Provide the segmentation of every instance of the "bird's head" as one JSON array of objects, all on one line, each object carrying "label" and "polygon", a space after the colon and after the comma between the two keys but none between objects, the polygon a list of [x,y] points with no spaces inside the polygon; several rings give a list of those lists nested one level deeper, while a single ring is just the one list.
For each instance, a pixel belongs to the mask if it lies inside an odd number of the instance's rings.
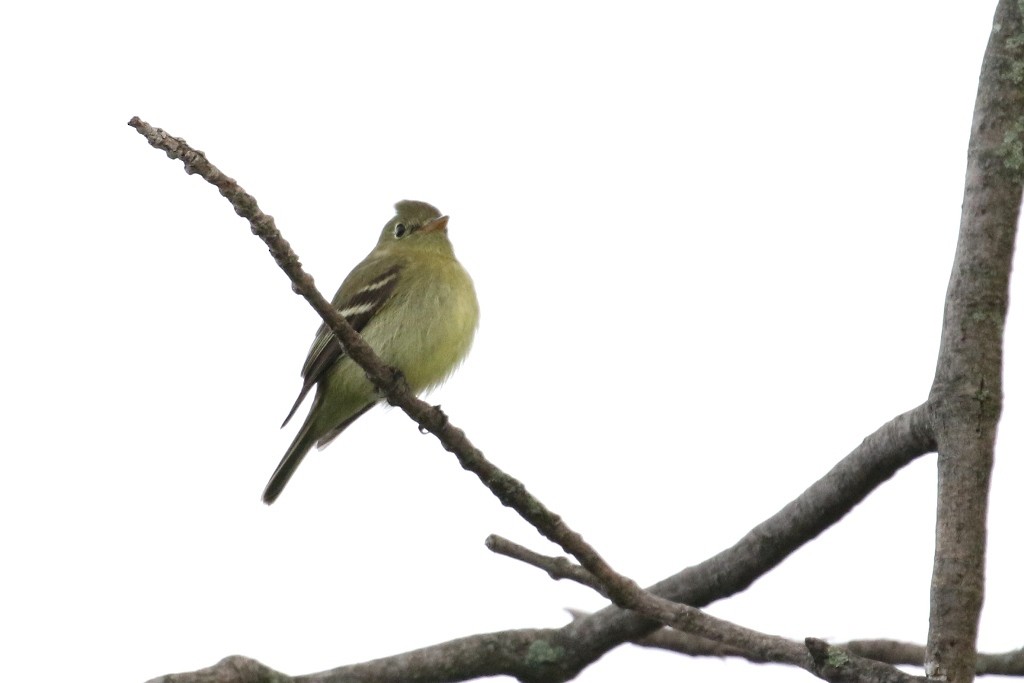
[{"label": "bird's head", "polygon": [[396,215],[383,227],[377,248],[451,250],[451,245],[448,239],[447,230],[448,216],[444,216],[433,206],[424,202],[409,200],[402,200],[395,205]]}]

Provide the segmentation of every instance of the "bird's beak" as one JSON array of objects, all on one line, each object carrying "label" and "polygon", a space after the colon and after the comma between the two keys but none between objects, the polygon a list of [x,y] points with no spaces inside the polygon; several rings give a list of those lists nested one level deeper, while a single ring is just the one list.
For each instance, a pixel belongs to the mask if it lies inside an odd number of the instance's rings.
[{"label": "bird's beak", "polygon": [[448,216],[442,216],[426,223],[421,227],[420,232],[423,234],[440,231],[446,231],[449,218]]}]

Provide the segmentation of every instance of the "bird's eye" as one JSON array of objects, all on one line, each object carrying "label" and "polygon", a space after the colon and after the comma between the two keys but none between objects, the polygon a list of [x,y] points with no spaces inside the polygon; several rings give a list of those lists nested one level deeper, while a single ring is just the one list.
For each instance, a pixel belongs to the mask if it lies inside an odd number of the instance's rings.
[{"label": "bird's eye", "polygon": [[394,234],[395,238],[401,238],[406,235],[407,231],[406,226],[402,223],[398,223],[394,229]]}]

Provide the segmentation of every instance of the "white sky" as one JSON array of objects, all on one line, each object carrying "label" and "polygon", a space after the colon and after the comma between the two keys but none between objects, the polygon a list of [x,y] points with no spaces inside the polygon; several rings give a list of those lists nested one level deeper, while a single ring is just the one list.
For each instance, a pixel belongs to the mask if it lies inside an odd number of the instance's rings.
[{"label": "white sky", "polygon": [[[475,278],[484,315],[474,350],[456,378],[432,396],[482,449],[582,532],[618,568],[646,585],[719,551],[804,489],[884,421],[924,400],[934,368],[943,298],[956,239],[970,114],[994,2],[870,2],[590,3],[363,3],[346,5],[221,3],[22,3],[0,17],[2,85],[5,346],[2,361],[6,492],[1,498],[0,660],[8,679],[142,680],[244,653],[288,673],[309,673],[483,631],[564,624],[566,606],[594,611],[604,602],[588,591],[487,552],[482,539],[496,532],[545,552],[553,551],[398,411],[373,410],[325,451],[311,455],[272,509],[258,498],[295,429],[277,430],[300,385],[298,372],[318,321],[218,192],[154,150],[125,124],[133,114],[189,140],[261,201],[328,296],[370,248],[399,198],[426,199],[448,213],[457,254]],[[934,456],[908,467],[842,522],[741,595],[711,607],[711,613],[787,637],[925,639],[933,528]],[[990,651],[1020,646],[1019,528],[1024,379],[1019,312],[1012,309],[1007,329],[1006,400],[993,489],[988,591],[980,643]],[[623,646],[583,672],[578,681],[808,680],[801,671],[708,661]]]}]

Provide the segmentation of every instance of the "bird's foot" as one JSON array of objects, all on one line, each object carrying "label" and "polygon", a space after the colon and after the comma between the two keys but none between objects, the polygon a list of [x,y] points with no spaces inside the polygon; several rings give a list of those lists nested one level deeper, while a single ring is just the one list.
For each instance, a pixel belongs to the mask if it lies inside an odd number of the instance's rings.
[{"label": "bird's foot", "polygon": [[[440,405],[433,405],[434,413],[440,417],[440,422],[439,427],[445,427],[449,422],[448,416],[443,411]],[[428,427],[421,423],[418,427],[421,434],[425,434],[430,431]]]},{"label": "bird's foot", "polygon": [[[403,385],[407,386],[405,375],[401,370],[391,367],[386,379],[385,385],[377,388],[377,393],[383,400],[388,401],[387,394]],[[389,405],[395,406],[388,400]]]}]

